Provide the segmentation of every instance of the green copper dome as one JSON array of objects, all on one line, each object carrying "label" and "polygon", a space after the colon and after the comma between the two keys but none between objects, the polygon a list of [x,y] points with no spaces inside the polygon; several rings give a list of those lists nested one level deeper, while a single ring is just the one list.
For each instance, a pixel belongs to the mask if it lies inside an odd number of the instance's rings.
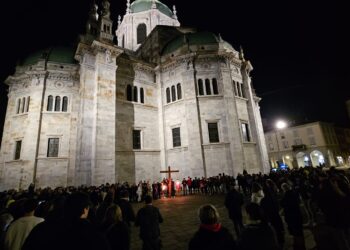
[{"label": "green copper dome", "polygon": [[47,53],[49,53],[48,57],[48,61],[53,62],[59,63],[76,64],[76,60],[74,59],[76,48],[74,47],[54,47],[51,49],[45,49],[39,50],[31,54],[25,58],[21,61],[20,65],[26,66],[27,65],[31,65],[37,63],[39,59],[44,59]]},{"label": "green copper dome", "polygon": [[181,47],[185,44],[194,45],[199,45],[218,44],[219,42],[219,38],[218,40],[217,36],[210,32],[198,32],[194,33],[189,33],[182,35],[181,35],[173,40],[167,44],[163,51],[163,54],[167,54],[173,52]]},{"label": "green copper dome", "polygon": [[[151,0],[135,0],[130,6],[131,11],[132,13],[136,13],[149,10],[152,9],[152,5],[153,1]],[[157,0],[155,0],[156,5],[158,10],[160,11],[164,14],[170,17],[174,16],[173,15],[172,11],[164,4]]]}]

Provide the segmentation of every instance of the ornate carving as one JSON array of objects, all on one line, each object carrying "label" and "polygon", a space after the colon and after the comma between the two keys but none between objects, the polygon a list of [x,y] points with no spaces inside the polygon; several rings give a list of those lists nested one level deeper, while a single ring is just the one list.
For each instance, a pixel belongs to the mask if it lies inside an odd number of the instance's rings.
[{"label": "ornate carving", "polygon": [[58,81],[54,83],[55,88],[59,89],[63,88],[63,83]]}]

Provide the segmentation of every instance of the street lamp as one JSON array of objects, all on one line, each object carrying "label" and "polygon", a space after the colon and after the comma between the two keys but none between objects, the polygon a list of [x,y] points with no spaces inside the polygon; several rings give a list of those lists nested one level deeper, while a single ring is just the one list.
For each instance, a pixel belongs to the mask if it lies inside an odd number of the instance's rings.
[{"label": "street lamp", "polygon": [[[280,158],[280,152],[279,141],[277,133],[277,130],[279,130],[283,129],[287,127],[287,123],[286,122],[282,120],[278,120],[275,125],[275,132],[277,147],[278,152],[277,155],[277,159],[278,157],[277,161],[279,162]],[[283,156],[282,159],[282,160],[284,164]]]}]

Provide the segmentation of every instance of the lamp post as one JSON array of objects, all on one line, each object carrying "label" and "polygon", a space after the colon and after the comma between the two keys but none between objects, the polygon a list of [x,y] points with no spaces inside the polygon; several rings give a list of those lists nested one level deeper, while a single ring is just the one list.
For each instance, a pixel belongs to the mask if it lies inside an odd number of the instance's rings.
[{"label": "lamp post", "polygon": [[[277,130],[280,130],[285,128],[286,126],[287,128],[287,124],[286,122],[282,120],[278,120],[275,125],[275,132],[277,147],[278,152],[277,155],[277,160],[279,163],[280,154],[279,139],[278,140]],[[283,162],[283,158],[282,156],[282,160]]]}]

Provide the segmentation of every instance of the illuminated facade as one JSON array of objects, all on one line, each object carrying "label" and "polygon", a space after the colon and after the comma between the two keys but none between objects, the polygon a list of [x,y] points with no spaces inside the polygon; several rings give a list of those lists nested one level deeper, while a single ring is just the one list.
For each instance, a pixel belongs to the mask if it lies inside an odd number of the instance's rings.
[{"label": "illuminated facade", "polygon": [[0,172],[2,189],[27,187],[33,180],[37,186],[97,185],[125,181],[132,183],[142,180],[160,180],[163,176],[158,172],[169,166],[180,171],[174,178],[179,179],[189,176],[212,176],[221,173],[235,175],[245,169],[249,172],[265,172],[269,170],[267,153],[261,121],[258,98],[252,88],[250,74],[252,66],[244,57],[243,52],[238,52],[219,36],[209,32],[200,32],[192,28],[182,28],[178,20],[175,7],[171,10],[161,2],[148,0],[127,1],[127,10],[124,16],[118,19],[118,28],[113,36],[108,0],[103,0],[100,7],[92,6],[88,21],[86,34],[82,36],[79,44],[73,49],[55,47],[27,58],[6,81],[9,86],[9,97],[1,151]]},{"label": "illuminated facade", "polygon": [[277,161],[278,161],[294,168],[309,166],[315,167],[320,166],[324,166],[328,167],[333,166],[345,166],[349,165],[350,147],[350,129],[335,127],[333,124],[321,122],[315,122],[297,126],[284,128],[280,130],[272,131],[265,133],[265,137],[270,161],[270,166],[277,167]]}]

